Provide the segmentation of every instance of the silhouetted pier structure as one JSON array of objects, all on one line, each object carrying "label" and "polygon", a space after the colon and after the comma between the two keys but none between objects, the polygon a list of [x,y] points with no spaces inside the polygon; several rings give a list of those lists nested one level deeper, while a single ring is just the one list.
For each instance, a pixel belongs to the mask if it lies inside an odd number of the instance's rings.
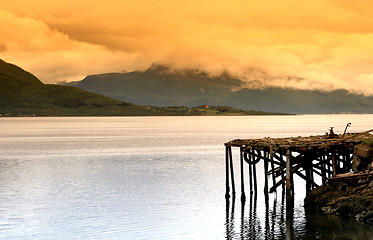
[{"label": "silhouetted pier structure", "polygon": [[244,163],[248,164],[248,184],[250,188],[250,194],[257,193],[257,169],[256,165],[263,160],[264,172],[264,192],[266,201],[268,201],[268,194],[276,191],[278,187],[282,186],[283,190],[286,190],[286,200],[287,204],[292,203],[294,194],[294,184],[293,175],[295,174],[306,182],[306,193],[319,185],[315,182],[314,175],[320,176],[321,184],[324,184],[328,178],[335,177],[337,174],[349,172],[351,168],[354,150],[354,146],[367,139],[372,138],[373,129],[365,132],[342,135],[336,135],[331,131],[330,135],[303,137],[279,138],[245,139],[236,139],[225,143],[226,151],[226,199],[228,200],[232,194],[235,199],[236,190],[233,164],[232,147],[236,147],[240,149],[240,174],[241,200],[243,203],[246,199],[245,190],[245,180]]}]

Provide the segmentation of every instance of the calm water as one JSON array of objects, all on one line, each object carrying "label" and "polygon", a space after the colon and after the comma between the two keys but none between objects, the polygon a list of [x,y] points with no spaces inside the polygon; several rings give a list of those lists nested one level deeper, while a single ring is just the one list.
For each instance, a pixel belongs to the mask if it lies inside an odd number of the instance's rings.
[{"label": "calm water", "polygon": [[[248,138],[305,136],[325,133],[333,125],[337,133],[342,133],[347,122],[352,122],[350,132],[366,131],[373,128],[373,115],[305,115],[301,116],[204,117],[118,117],[46,118],[0,118],[0,239],[266,239],[373,239],[373,229],[372,225],[356,223],[353,219],[341,219],[336,217],[305,215],[303,208],[304,189],[302,181],[296,182],[294,212],[286,214],[281,192],[271,195],[268,206],[264,202],[264,196],[260,191],[256,198],[248,199],[244,207],[238,200],[227,205],[224,198],[225,182],[224,143],[235,138]],[[236,150],[233,155],[237,165],[238,156]]]}]

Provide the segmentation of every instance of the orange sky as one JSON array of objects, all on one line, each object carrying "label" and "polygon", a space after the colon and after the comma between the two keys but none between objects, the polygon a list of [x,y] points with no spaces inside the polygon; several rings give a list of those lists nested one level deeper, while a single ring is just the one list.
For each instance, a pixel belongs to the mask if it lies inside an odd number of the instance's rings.
[{"label": "orange sky", "polygon": [[99,1],[95,0],[66,0],[62,1],[40,0],[13,0],[2,3],[0,9],[0,58],[17,65],[31,72],[45,83],[80,80],[90,74],[110,72],[117,72],[146,69],[154,62],[173,65],[177,68],[193,67],[206,71],[213,75],[226,71],[248,82],[258,79],[263,85],[280,86],[292,86],[305,89],[323,89],[344,88],[373,95],[373,1],[327,0],[298,1],[290,0],[235,0],[231,1],[193,0],[138,0],[134,1],[122,0]]}]

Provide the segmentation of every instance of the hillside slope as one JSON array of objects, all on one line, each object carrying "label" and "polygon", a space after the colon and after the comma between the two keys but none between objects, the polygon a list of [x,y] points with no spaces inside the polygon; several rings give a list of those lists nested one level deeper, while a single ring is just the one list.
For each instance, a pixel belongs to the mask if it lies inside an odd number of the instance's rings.
[{"label": "hillside slope", "polygon": [[88,92],[75,87],[44,84],[33,75],[16,66],[0,60],[0,116],[100,116],[146,116],[181,115],[185,116],[194,115],[266,115],[274,113],[255,111],[245,111],[230,107],[212,106],[206,107],[206,105],[198,107],[189,108],[185,107],[166,107],[142,106],[132,104],[113,99],[97,94]]},{"label": "hillside slope", "polygon": [[178,105],[191,106],[197,106],[202,104],[231,106],[243,109],[259,109],[262,111],[277,112],[300,113],[339,113],[343,112],[364,113],[373,113],[373,97],[367,97],[360,94],[355,94],[351,93],[346,90],[337,90],[328,92],[305,90],[298,90],[290,88],[275,88],[257,89],[241,88],[242,83],[240,80],[232,78],[226,74],[218,77],[211,77],[204,73],[192,70],[180,71],[176,71],[164,66],[154,65],[146,71],[142,72],[118,73],[101,74],[88,76],[80,82],[75,82],[74,85],[85,90],[102,94],[117,99],[143,105],[172,106]]},{"label": "hillside slope", "polygon": [[130,104],[117,100],[112,99],[98,94],[87,92],[75,87],[51,85],[44,84],[33,75],[16,66],[0,60],[0,114],[4,115],[17,116],[43,115],[52,116],[69,116],[110,115],[148,115],[150,111],[147,108]]}]

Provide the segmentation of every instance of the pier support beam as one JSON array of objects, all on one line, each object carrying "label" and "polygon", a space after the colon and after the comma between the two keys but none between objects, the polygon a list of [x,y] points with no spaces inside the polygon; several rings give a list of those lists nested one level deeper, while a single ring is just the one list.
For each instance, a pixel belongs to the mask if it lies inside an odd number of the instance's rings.
[{"label": "pier support beam", "polygon": [[[274,155],[273,157],[274,154],[273,151],[273,147],[271,145],[270,150],[270,155],[271,167],[272,171],[271,169],[272,175],[272,186],[275,186],[276,182],[275,171],[274,161],[273,163],[274,159]],[[276,189],[276,187],[274,191],[277,192]]]},{"label": "pier support beam", "polygon": [[243,161],[244,155],[243,157],[244,151],[243,153],[243,149],[241,146],[240,151],[240,164],[241,180],[241,202],[243,202],[243,204],[246,200],[244,185],[244,168]]},{"label": "pier support beam", "polygon": [[[264,190],[266,205],[269,198],[268,194],[275,191],[282,184],[283,202],[286,194],[286,208],[290,210],[294,204],[294,173],[306,182],[306,192],[308,193],[319,184],[314,181],[319,179],[323,184],[331,177],[339,173],[348,172],[350,169],[354,146],[370,136],[364,136],[373,131],[373,129],[366,132],[340,139],[330,139],[323,136],[301,137],[278,139],[267,138],[259,139],[238,139],[225,143],[226,187],[225,197],[229,202],[232,195],[232,201],[235,201],[235,180],[232,153],[232,147],[240,147],[241,200],[244,204],[246,199],[245,186],[245,171],[244,160],[248,165],[248,184],[250,187],[250,198],[257,194],[257,181],[261,181],[258,185],[264,184]],[[257,180],[256,171],[256,164],[263,160],[263,165],[259,163],[260,171],[262,166],[264,171],[264,179],[261,177]],[[278,182],[276,178],[281,178]],[[314,177],[315,173],[319,176]],[[273,180],[268,179],[270,176]]]},{"label": "pier support beam", "polygon": [[230,198],[230,194],[229,181],[229,152],[228,148],[230,147],[226,146],[225,149],[225,159],[226,175],[226,191],[225,198],[228,199]]},{"label": "pier support beam", "polygon": [[[268,153],[266,152],[264,152],[264,158],[263,156],[264,162],[264,188],[265,200],[267,203],[269,198],[268,193]],[[259,150],[258,153],[259,154],[260,154]]]},{"label": "pier support beam", "polygon": [[312,159],[306,158],[306,160],[303,169],[304,167],[306,179],[306,194],[308,194],[311,190],[312,189],[311,182],[311,177],[312,165],[312,161],[311,163],[309,162],[313,160]]},{"label": "pier support beam", "polygon": [[332,153],[332,158],[333,172],[333,176],[334,178],[337,174],[337,169],[336,154],[334,150]]},{"label": "pier support beam", "polygon": [[250,191],[250,195],[254,194],[253,193],[253,170],[252,172],[253,164],[251,162],[251,155],[245,152],[244,155],[245,153],[245,158],[248,159],[249,175],[249,181]]},{"label": "pier support beam", "polygon": [[232,155],[232,150],[230,145],[228,148],[228,149],[230,168],[231,181],[232,193],[232,197],[235,198],[235,188],[234,171]]},{"label": "pier support beam", "polygon": [[251,159],[253,163],[252,166],[253,177],[254,185],[253,183],[254,187],[254,191],[256,195],[257,191],[257,183],[256,170],[256,166],[255,162],[256,162],[254,154],[254,150],[253,149],[249,152],[253,153],[250,155],[252,156]]},{"label": "pier support beam", "polygon": [[291,164],[291,152],[289,148],[286,153],[286,198],[287,206],[289,206],[292,204],[293,200],[292,191],[291,193],[292,187],[292,185],[291,187],[293,180],[292,182]]},{"label": "pier support beam", "polygon": [[327,166],[325,162],[325,156],[323,155],[319,157],[321,165],[322,182],[322,184],[326,183],[326,166]]}]

